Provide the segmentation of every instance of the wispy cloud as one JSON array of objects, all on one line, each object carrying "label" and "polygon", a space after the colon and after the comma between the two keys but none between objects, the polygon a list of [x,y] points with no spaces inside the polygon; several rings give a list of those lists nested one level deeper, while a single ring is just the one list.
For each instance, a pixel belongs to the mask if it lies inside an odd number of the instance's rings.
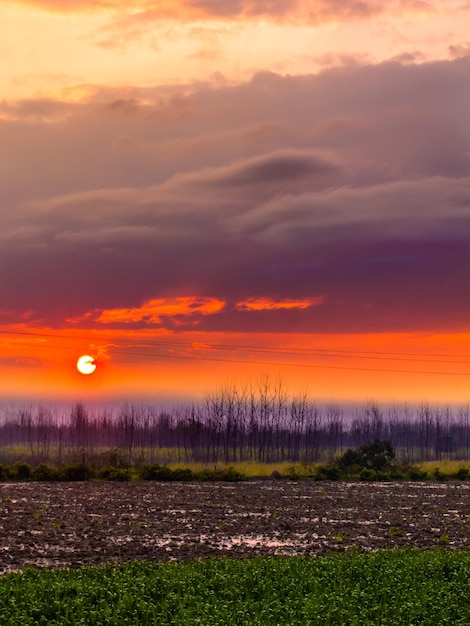
[{"label": "wispy cloud", "polygon": [[150,300],[139,307],[123,309],[110,309],[102,311],[96,316],[95,321],[102,324],[110,324],[115,323],[126,324],[134,322],[142,322],[145,324],[159,324],[163,317],[187,316],[196,313],[206,315],[213,314],[223,309],[225,303],[215,298],[181,297],[175,298],[162,298]]},{"label": "wispy cloud", "polygon": [[246,301],[236,303],[235,310],[246,311],[267,311],[283,309],[297,309],[302,310],[310,307],[319,305],[323,303],[325,299],[322,295],[315,298],[300,300],[293,300],[289,299],[279,300],[270,300],[267,298],[251,298]]}]

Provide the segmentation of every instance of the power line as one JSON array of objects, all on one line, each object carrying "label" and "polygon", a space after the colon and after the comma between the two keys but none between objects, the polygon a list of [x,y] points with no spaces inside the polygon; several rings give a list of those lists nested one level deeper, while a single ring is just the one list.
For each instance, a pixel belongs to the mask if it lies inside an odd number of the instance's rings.
[{"label": "power line", "polygon": [[[114,348],[108,348],[106,353],[113,354],[117,354],[125,356],[139,356],[148,358],[165,359],[172,359],[217,362],[247,364],[284,367],[296,367],[316,369],[324,369],[354,371],[362,371],[384,373],[397,373],[427,375],[454,376],[470,376],[470,372],[453,372],[408,370],[402,369],[380,368],[353,367],[317,364],[269,361],[238,359],[184,355],[144,352],[140,352],[133,350],[121,350]],[[24,343],[21,345],[26,345],[36,347],[45,347],[55,350],[72,350],[72,348],[64,346],[42,345],[38,346],[38,343]],[[431,361],[435,364],[439,361]]]},{"label": "power line", "polygon": [[[224,350],[248,351],[272,354],[282,354],[298,356],[336,357],[349,358],[371,358],[375,360],[400,360],[412,362],[423,362],[453,364],[470,364],[470,361],[450,361],[446,359],[470,359],[470,355],[440,354],[430,354],[398,352],[356,350],[349,350],[317,348],[293,348],[289,349],[266,346],[225,344],[200,342],[209,349]],[[195,342],[188,342],[149,340],[138,340],[119,338],[120,343],[127,342],[134,346],[165,347],[181,347],[194,349]],[[8,331],[0,330],[0,334],[28,336],[51,338],[59,338],[75,340],[79,339],[92,342],[101,340],[95,337],[78,337],[61,333],[38,333],[22,331]],[[407,356],[425,357],[429,358],[406,359]]]},{"label": "power line", "polygon": [[163,358],[172,358],[189,360],[225,362],[234,363],[241,363],[269,365],[288,367],[290,366],[297,367],[340,370],[399,373],[438,375],[470,376],[470,373],[458,372],[417,371],[413,370],[385,369],[373,368],[353,367],[299,363],[279,362],[267,361],[230,359],[214,357],[204,357],[184,355],[158,354],[118,351],[113,349],[107,351],[116,354],[130,354],[144,356]]}]

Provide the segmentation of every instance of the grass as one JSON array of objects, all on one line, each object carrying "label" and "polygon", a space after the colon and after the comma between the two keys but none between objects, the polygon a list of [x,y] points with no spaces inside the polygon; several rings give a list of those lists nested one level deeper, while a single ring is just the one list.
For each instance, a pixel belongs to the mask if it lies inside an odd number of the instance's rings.
[{"label": "grass", "polygon": [[187,625],[292,626],[301,624],[318,625],[373,625],[447,624],[467,626],[470,622],[470,551],[429,551],[407,550],[370,553],[349,553],[321,558],[289,557],[267,557],[243,560],[225,558],[186,563],[149,564],[145,563],[63,570],[28,570],[20,574],[9,574],[0,578],[0,613],[3,625],[102,625],[151,624],[183,626]]},{"label": "grass", "polygon": [[431,475],[437,467],[441,473],[448,475],[456,474],[460,469],[466,469],[470,470],[470,461],[441,460],[439,461],[431,461],[418,463],[417,465],[421,470],[426,471]]},{"label": "grass", "polygon": [[[319,463],[286,462],[270,463],[263,463],[255,461],[243,461],[239,462],[231,462],[230,466],[248,478],[261,477],[270,477],[274,471],[285,477],[288,476],[309,477],[315,474],[317,469],[323,464]],[[437,467],[441,473],[447,476],[455,475],[461,469],[468,469],[470,472],[470,461],[457,461],[443,460],[439,461],[422,462],[414,464],[419,470],[426,472],[431,479],[435,470]],[[207,464],[201,463],[188,462],[184,463],[171,463],[167,466],[172,469],[181,468],[189,468],[196,473],[208,468],[214,469],[214,464]],[[221,471],[227,466],[221,462],[216,464],[216,470]]]},{"label": "grass", "polygon": [[[306,475],[311,473],[311,466],[306,466],[300,463],[285,462],[271,463],[264,463],[253,461],[242,461],[238,462],[230,462],[230,466],[247,477],[270,477],[273,472],[278,472],[284,476],[288,476],[294,470],[297,475]],[[189,468],[195,473],[208,468],[213,470],[214,464],[187,462],[189,463],[171,463],[168,465],[171,469],[182,468]],[[225,463],[220,462],[216,464],[217,471],[223,471],[226,467]]]}]

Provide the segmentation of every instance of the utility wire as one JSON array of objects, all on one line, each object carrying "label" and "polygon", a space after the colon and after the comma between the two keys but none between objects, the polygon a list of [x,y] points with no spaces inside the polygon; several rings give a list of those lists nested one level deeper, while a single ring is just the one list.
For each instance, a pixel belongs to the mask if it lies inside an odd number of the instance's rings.
[{"label": "utility wire", "polygon": [[[299,356],[311,356],[331,358],[335,357],[383,360],[451,364],[470,364],[470,361],[454,360],[447,359],[470,359],[470,355],[429,354],[425,355],[418,353],[354,350],[329,349],[321,348],[294,348],[290,349],[251,345],[239,345],[199,342],[209,349],[228,351],[245,351],[272,354],[277,354]],[[166,348],[181,347],[187,349],[197,349],[197,342],[186,342],[151,340],[139,340],[120,338],[119,343],[129,343],[131,347],[159,347]],[[61,333],[54,334],[50,333],[38,333],[22,331],[8,331],[0,330],[0,334],[27,336],[32,336],[42,338],[59,338],[75,340],[79,339],[91,342],[101,341],[95,337],[78,337]],[[410,356],[423,357],[428,358],[402,358]]]},{"label": "utility wire", "polygon": [[144,356],[163,358],[171,358],[204,361],[212,361],[234,363],[245,363],[252,364],[271,365],[287,367],[292,366],[297,367],[357,371],[399,373],[439,375],[470,376],[470,372],[466,373],[462,372],[447,372],[425,371],[390,369],[337,366],[330,365],[302,363],[277,362],[271,361],[247,360],[212,357],[204,357],[184,355],[160,354],[156,354],[121,351],[112,349],[107,351],[116,354],[130,354]]},{"label": "utility wire", "polygon": [[[425,375],[456,376],[470,376],[470,372],[421,371],[400,369],[380,368],[350,367],[308,363],[300,363],[238,359],[215,357],[211,357],[146,352],[140,352],[133,350],[122,350],[114,348],[107,348],[107,354],[117,354],[125,356],[137,356],[160,359],[172,359],[202,361],[232,363],[249,364],[271,366],[294,367],[321,369],[374,372],[385,373],[399,373]],[[72,347],[50,345],[50,344],[24,343],[20,344],[36,347],[41,347],[57,350],[72,350]],[[438,363],[438,361],[432,361],[432,363]]]}]

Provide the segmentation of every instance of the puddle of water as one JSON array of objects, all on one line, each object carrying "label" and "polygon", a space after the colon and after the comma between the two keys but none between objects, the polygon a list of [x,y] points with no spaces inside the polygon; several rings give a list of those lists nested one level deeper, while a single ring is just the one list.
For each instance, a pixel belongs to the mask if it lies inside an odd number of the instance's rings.
[{"label": "puddle of water", "polygon": [[312,539],[318,540],[320,535],[303,533],[286,538],[278,538],[271,536],[261,534],[251,535],[244,535],[226,536],[221,538],[217,537],[210,538],[208,535],[202,535],[198,538],[200,543],[209,543],[218,550],[232,550],[239,547],[246,548],[269,548],[276,551],[287,549],[290,551],[305,548]]},{"label": "puddle of water", "polygon": [[200,513],[202,509],[165,509],[160,512],[164,514],[166,513],[168,514],[175,515],[180,514],[185,515],[189,513]]},{"label": "puddle of water", "polygon": [[271,512],[260,513],[262,512],[241,512],[233,513],[232,511],[231,515],[232,517],[247,518],[269,518],[273,515],[272,514]]}]

